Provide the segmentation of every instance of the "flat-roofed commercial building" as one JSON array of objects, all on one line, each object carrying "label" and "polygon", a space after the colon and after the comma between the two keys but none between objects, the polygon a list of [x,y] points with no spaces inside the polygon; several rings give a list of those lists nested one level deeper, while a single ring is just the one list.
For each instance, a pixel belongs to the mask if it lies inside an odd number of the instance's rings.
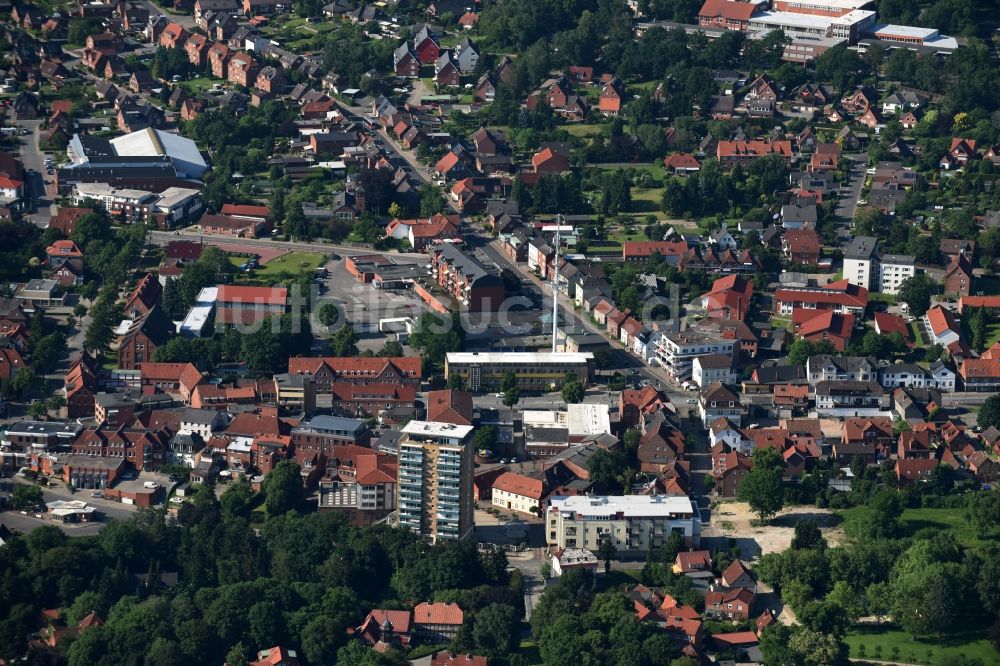
[{"label": "flat-roofed commercial building", "polygon": [[572,353],[529,352],[456,352],[446,354],[445,375],[447,379],[457,375],[463,379],[467,388],[472,391],[486,391],[499,389],[505,373],[510,372],[514,374],[520,390],[536,392],[549,391],[560,387],[563,383],[567,373],[574,373],[584,384],[588,381],[594,366],[594,356],[591,352]]},{"label": "flat-roofed commercial building", "polygon": [[603,541],[610,541],[621,555],[636,555],[662,548],[673,531],[682,534],[686,546],[697,547],[700,542],[700,515],[696,506],[686,496],[653,496],[639,495],[617,496],[598,496],[580,495],[565,497],[550,497],[546,520],[546,539],[548,545],[560,548],[585,548],[597,552]]},{"label": "flat-roofed commercial building", "polygon": [[473,426],[427,421],[411,421],[402,428],[403,436],[399,443],[398,487],[399,491],[399,526],[418,533],[433,542],[442,539],[465,538],[471,534],[473,527],[473,490],[474,456],[470,439]]}]

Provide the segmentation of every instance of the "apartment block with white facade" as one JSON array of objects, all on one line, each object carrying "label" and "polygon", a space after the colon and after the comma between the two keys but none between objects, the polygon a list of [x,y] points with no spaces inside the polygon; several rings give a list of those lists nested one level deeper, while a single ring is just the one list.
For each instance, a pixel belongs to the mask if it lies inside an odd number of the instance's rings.
[{"label": "apartment block with white facade", "polygon": [[879,272],[880,276],[879,291],[888,294],[896,294],[904,280],[914,276],[916,272],[915,265],[915,257],[908,255],[902,255],[884,254],[879,262]]},{"label": "apartment block with white facade", "polygon": [[592,551],[598,551],[603,541],[610,541],[616,548],[620,556],[639,555],[662,548],[673,531],[681,534],[687,547],[697,547],[700,543],[700,513],[689,497],[632,495],[624,496],[582,496],[551,497],[546,518],[546,540],[548,545],[560,548],[586,548]]},{"label": "apartment block with white facade", "polygon": [[872,283],[878,275],[878,260],[877,249],[878,241],[875,237],[861,236],[856,236],[845,250],[843,257],[843,276],[851,284],[870,289],[876,286]]},{"label": "apartment block with white facade", "polygon": [[652,358],[655,363],[665,368],[675,381],[684,381],[692,378],[694,359],[700,356],[721,355],[733,358],[737,350],[738,340],[722,338],[691,331],[677,333],[667,332],[659,332],[655,334],[652,343],[653,353]]}]

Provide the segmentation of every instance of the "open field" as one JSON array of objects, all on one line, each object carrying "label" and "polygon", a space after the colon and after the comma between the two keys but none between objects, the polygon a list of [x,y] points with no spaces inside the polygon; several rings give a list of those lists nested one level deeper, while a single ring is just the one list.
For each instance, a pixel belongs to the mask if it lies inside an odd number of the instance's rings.
[{"label": "open field", "polygon": [[786,508],[782,511],[767,525],[758,525],[756,516],[750,512],[747,504],[733,501],[724,501],[719,503],[713,514],[711,532],[710,536],[721,536],[736,539],[741,548],[743,558],[750,559],[758,555],[786,550],[790,547],[794,532],[795,524],[806,519],[813,519],[823,530],[823,535],[832,546],[844,541],[843,530],[837,525],[839,521],[836,515],[831,511],[805,505]]},{"label": "open field", "polygon": [[[961,655],[969,659],[979,659],[985,664],[995,664],[1000,662],[1000,654],[984,636],[985,630],[963,632],[943,637],[922,637],[914,641],[909,634],[891,627],[854,627],[846,634],[845,639],[850,651],[850,658],[862,658],[860,647],[864,645],[864,656],[873,659],[900,661],[908,663],[931,664],[942,663],[941,659],[947,657],[956,658]],[[876,654],[876,646],[881,650]],[[892,651],[895,647],[898,653]]]},{"label": "open field", "polygon": [[[949,531],[953,533],[957,541],[965,546],[974,547],[1000,542],[1000,531],[995,530],[983,539],[979,538],[974,529],[967,519],[963,509],[941,508],[909,508],[904,510],[902,520],[908,533],[912,534],[922,529],[932,529],[936,531]],[[855,507],[838,512],[844,522],[845,527],[854,521],[858,520],[863,511],[863,507]]]},{"label": "open field", "polygon": [[[273,280],[284,279],[295,279],[303,275],[311,276],[317,267],[321,265],[323,257],[315,253],[299,252],[292,251],[270,259],[254,270],[254,277]],[[247,260],[243,257],[232,256],[229,261],[238,268]]]}]

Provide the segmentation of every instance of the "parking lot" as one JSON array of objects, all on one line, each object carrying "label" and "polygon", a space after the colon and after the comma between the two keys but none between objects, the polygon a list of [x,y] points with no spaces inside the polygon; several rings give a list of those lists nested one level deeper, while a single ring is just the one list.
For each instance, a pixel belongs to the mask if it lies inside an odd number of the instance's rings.
[{"label": "parking lot", "polygon": [[341,308],[358,332],[379,339],[383,338],[378,329],[379,320],[408,317],[415,321],[429,309],[418,297],[408,290],[383,290],[360,282],[346,270],[343,258],[326,263],[329,275],[325,282],[326,292],[320,295],[320,300],[334,302]]}]

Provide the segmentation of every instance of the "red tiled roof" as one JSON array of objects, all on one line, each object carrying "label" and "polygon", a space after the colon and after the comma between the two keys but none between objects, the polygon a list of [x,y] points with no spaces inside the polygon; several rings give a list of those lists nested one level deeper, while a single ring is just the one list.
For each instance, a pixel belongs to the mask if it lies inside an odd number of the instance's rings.
[{"label": "red tiled roof", "polygon": [[439,160],[435,165],[434,170],[441,173],[447,173],[459,163],[459,156],[453,152],[449,152],[441,158]]},{"label": "red tiled roof", "polygon": [[556,165],[563,170],[568,170],[570,166],[568,158],[564,155],[555,151],[550,147],[542,150],[532,156],[531,161],[533,168],[537,171],[540,167],[551,163]]},{"label": "red tiled roof", "polygon": [[0,188],[5,189],[18,189],[24,185],[23,181],[11,178],[5,175],[0,175]]},{"label": "red tiled roof", "polygon": [[901,334],[905,340],[909,340],[909,330],[905,321],[902,317],[885,312],[876,312],[874,317],[876,328],[880,335],[888,335],[895,332]]},{"label": "red tiled roof", "polygon": [[231,215],[239,217],[253,217],[267,219],[271,211],[268,206],[229,204],[224,204],[221,210],[221,214]]},{"label": "red tiled roof", "polygon": [[677,554],[675,563],[681,573],[685,573],[694,571],[711,570],[711,553],[706,550],[696,551],[682,552]]},{"label": "red tiled roof", "polygon": [[67,257],[83,257],[83,254],[73,240],[57,240],[46,248],[46,254]]},{"label": "red tiled roof", "polygon": [[450,423],[461,425],[472,425],[473,406],[471,393],[465,391],[447,390],[430,391],[427,396],[427,420],[432,421]]},{"label": "red tiled roof", "polygon": [[748,569],[744,566],[740,560],[736,559],[724,570],[720,577],[724,585],[730,586],[743,575],[749,573]]},{"label": "red tiled roof", "polygon": [[763,140],[754,140],[750,141],[719,141],[716,149],[718,158],[746,155],[753,156],[761,156],[775,154],[790,158],[792,154],[791,140],[783,140],[769,141]]},{"label": "red tiled roof", "polygon": [[929,459],[905,459],[897,460],[895,468],[897,478],[912,481],[925,477],[939,465],[937,458],[931,458]]},{"label": "red tiled roof", "polygon": [[492,485],[493,490],[497,490],[517,495],[531,498],[540,501],[544,495],[544,485],[541,479],[537,479],[512,472],[505,472],[496,479]]},{"label": "red tiled roof", "polygon": [[455,603],[447,603],[443,602],[431,603],[424,602],[417,605],[413,610],[413,620],[415,624],[444,625],[461,625],[464,620],[464,614],[461,608]]},{"label": "red tiled roof", "polygon": [[217,302],[228,303],[275,305],[285,306],[287,302],[288,290],[284,287],[262,287],[223,285],[218,287]]},{"label": "red tiled roof", "polygon": [[421,376],[421,357],[291,357],[289,361],[289,374],[313,374],[324,364],[336,373],[369,373],[376,374],[382,372],[389,364],[407,376]]},{"label": "red tiled roof", "polygon": [[829,333],[846,339],[850,337],[854,323],[854,316],[850,314],[840,315],[831,310],[815,310],[798,308],[793,311],[793,320],[796,334],[805,337],[822,333]]},{"label": "red tiled roof", "polygon": [[936,336],[940,336],[949,331],[959,332],[959,328],[953,314],[948,310],[940,306],[933,306],[926,314],[932,333]]},{"label": "red tiled roof", "polygon": [[665,158],[663,163],[666,168],[681,169],[700,169],[700,163],[695,157],[688,153],[675,153]]},{"label": "red tiled roof", "polygon": [[966,308],[973,308],[984,307],[988,309],[996,309],[1000,308],[1000,295],[987,295],[983,296],[963,296],[959,301],[959,311],[964,312]]},{"label": "red tiled roof", "polygon": [[1000,359],[994,358],[971,358],[964,360],[960,367],[960,375],[966,380],[976,378],[987,379],[1000,377]]},{"label": "red tiled roof", "polygon": [[749,21],[755,13],[757,9],[757,5],[749,2],[739,2],[732,0],[706,0],[698,14],[699,18],[713,19],[720,18],[739,21]]},{"label": "red tiled roof", "polygon": [[712,639],[719,644],[729,647],[750,645],[754,645],[758,643],[758,637],[753,631],[743,631],[741,632],[736,632],[720,634],[713,634]]},{"label": "red tiled roof", "polygon": [[688,249],[687,243],[683,241],[626,241],[623,245],[623,257],[642,257],[647,258],[656,253],[666,256],[678,256],[685,253]]},{"label": "red tiled roof", "polygon": [[863,308],[867,307],[868,301],[868,292],[866,288],[850,284],[845,279],[827,285],[821,288],[785,288],[776,290],[774,298],[777,302],[827,304]]},{"label": "red tiled roof", "polygon": [[368,455],[360,455],[355,458],[356,482],[360,485],[371,485],[381,483],[395,483],[397,476],[397,465],[393,457],[373,452]]}]

